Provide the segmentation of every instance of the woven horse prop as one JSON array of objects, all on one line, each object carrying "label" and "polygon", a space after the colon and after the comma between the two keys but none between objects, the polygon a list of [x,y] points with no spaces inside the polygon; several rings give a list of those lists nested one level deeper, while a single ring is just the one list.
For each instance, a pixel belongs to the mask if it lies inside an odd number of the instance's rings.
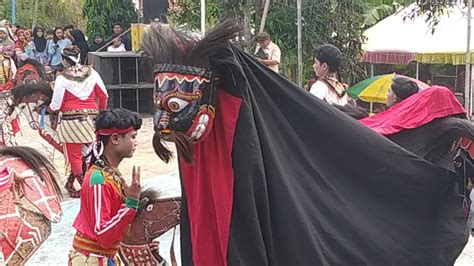
[{"label": "woven horse prop", "polygon": [[[152,251],[148,244],[171,229],[175,228],[179,224],[181,200],[180,198],[158,198],[158,193],[152,190],[146,190],[140,194],[140,205],[139,210],[135,218],[132,222],[129,230],[122,240],[120,247],[119,254],[125,265],[165,265],[165,260],[157,253]],[[173,255],[174,236],[173,235],[172,250],[172,260],[174,260]]]},{"label": "woven horse prop", "polygon": [[[38,130],[39,135],[58,151],[63,153],[63,149],[58,137],[57,130],[57,124],[54,116],[50,116],[46,114],[46,109],[51,99],[53,91],[52,91],[50,83],[42,79],[40,80],[34,81],[34,79],[29,79],[29,81],[18,85],[13,88],[11,92],[13,97],[10,107],[10,116],[12,120],[22,113],[27,120],[30,127],[35,130]],[[27,64],[22,67],[32,68]],[[43,66],[39,66],[40,69]]]},{"label": "woven horse prop", "polygon": [[0,246],[0,257],[6,265],[23,265],[49,236],[51,232],[51,223],[58,223],[62,217],[61,204],[61,193],[57,180],[58,176],[54,168],[43,155],[30,147],[0,147]]}]

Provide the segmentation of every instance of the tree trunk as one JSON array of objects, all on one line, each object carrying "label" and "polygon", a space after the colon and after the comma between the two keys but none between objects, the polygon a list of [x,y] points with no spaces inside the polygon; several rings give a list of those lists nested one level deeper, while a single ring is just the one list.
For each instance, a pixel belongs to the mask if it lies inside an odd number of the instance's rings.
[{"label": "tree trunk", "polygon": [[34,13],[33,21],[31,29],[33,29],[36,25],[38,16],[39,0],[35,0]]},{"label": "tree trunk", "polygon": [[251,13],[253,5],[252,1],[247,0],[249,1],[246,1],[243,9],[244,21],[244,36],[245,44],[244,48],[246,52],[249,52],[252,42],[251,44],[252,39],[251,28]]}]

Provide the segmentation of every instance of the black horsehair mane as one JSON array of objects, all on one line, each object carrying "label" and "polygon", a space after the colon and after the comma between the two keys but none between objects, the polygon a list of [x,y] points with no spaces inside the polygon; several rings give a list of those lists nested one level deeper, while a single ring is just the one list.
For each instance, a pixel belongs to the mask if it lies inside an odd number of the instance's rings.
[{"label": "black horsehair mane", "polygon": [[49,82],[45,81],[39,81],[38,83],[34,84],[25,84],[19,85],[15,87],[11,90],[13,97],[14,102],[17,104],[22,101],[25,97],[28,97],[34,94],[39,93],[43,94],[43,95],[47,96],[47,100],[44,104],[49,104],[53,93],[53,91]]},{"label": "black horsehair mane", "polygon": [[169,25],[164,25],[155,23],[151,25],[148,31],[144,34],[142,44],[143,55],[146,60],[150,61],[151,66],[162,63],[201,67],[206,68],[210,68],[210,62],[209,57],[215,53],[217,48],[227,47],[230,40],[236,37],[242,28],[236,21],[228,20],[218,24],[214,29],[210,31],[200,40],[190,32],[175,28]]},{"label": "black horsehair mane", "polygon": [[36,150],[30,147],[22,146],[17,146],[13,147],[8,147],[0,148],[0,156],[12,157],[16,157],[22,159],[44,182],[49,176],[51,180],[56,193],[61,199],[62,197],[60,187],[58,183],[59,175],[56,169],[46,157]]}]

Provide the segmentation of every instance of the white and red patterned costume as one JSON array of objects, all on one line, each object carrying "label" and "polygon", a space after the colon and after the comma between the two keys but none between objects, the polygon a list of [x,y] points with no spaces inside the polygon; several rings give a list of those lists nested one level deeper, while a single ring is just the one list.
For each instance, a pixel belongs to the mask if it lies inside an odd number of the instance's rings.
[{"label": "white and red patterned costume", "polygon": [[59,138],[65,149],[64,153],[67,161],[71,167],[71,173],[66,186],[72,197],[79,197],[78,193],[76,193],[72,184],[76,177],[81,184],[83,175],[82,164],[82,145],[88,145],[95,140],[95,135],[93,123],[93,119],[97,114],[99,110],[106,108],[108,95],[104,84],[98,73],[90,67],[77,65],[69,68],[56,78],[53,95],[49,108],[52,112],[61,111],[61,116],[58,128]]},{"label": "white and red patterned costume", "polygon": [[[74,111],[78,109],[91,109],[96,110],[101,109],[105,109],[107,105],[107,99],[108,95],[104,84],[99,74],[94,69],[90,68],[90,75],[85,80],[81,81],[73,80],[64,75],[59,75],[55,81],[54,92],[50,106],[51,110],[65,112]],[[95,99],[99,99],[98,105]]]}]

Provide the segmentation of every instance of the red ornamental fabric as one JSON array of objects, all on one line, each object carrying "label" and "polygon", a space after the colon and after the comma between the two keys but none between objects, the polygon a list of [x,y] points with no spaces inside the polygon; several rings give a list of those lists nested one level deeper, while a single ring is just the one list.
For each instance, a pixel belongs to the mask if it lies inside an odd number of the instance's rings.
[{"label": "red ornamental fabric", "polygon": [[391,135],[407,129],[413,129],[424,125],[438,118],[461,114],[465,114],[465,110],[456,98],[452,91],[445,87],[439,86],[433,86],[409,97],[385,111],[370,117],[365,118],[360,120],[360,122],[382,135]]},{"label": "red ornamental fabric", "polygon": [[235,131],[241,103],[241,99],[234,97],[219,89],[217,111],[213,129],[204,141],[193,146],[195,161],[194,166],[190,165],[183,161],[180,162],[183,182],[188,204],[188,212],[190,223],[192,245],[193,261],[195,266],[228,266],[227,258],[234,189],[234,172],[232,162],[232,151]]},{"label": "red ornamental fabric", "polygon": [[13,134],[16,135],[16,133],[18,133],[21,129],[19,123],[19,119],[18,117],[16,118],[11,121],[12,125]]}]

